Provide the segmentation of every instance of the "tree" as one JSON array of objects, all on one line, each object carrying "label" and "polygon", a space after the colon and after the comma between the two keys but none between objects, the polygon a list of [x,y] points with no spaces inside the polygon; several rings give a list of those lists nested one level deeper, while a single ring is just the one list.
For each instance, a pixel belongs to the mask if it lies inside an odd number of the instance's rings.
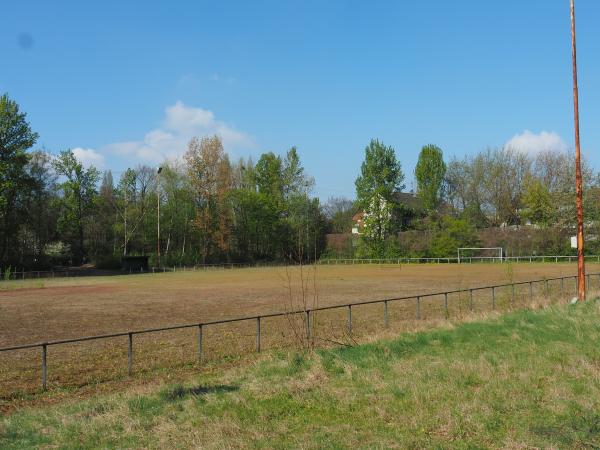
[{"label": "tree", "polygon": [[361,173],[355,182],[357,198],[362,207],[367,207],[370,203],[374,195],[378,194],[388,201],[392,201],[392,194],[405,188],[404,182],[404,175],[402,171],[401,165],[396,159],[394,148],[385,145],[377,140],[372,140],[365,149],[365,159],[361,166]]},{"label": "tree", "polygon": [[85,256],[84,239],[84,231],[86,220],[90,220],[90,213],[93,212],[93,207],[96,194],[96,186],[99,179],[99,171],[94,167],[84,168],[82,163],[77,159],[71,150],[61,152],[53,162],[53,166],[58,175],[64,177],[65,181],[59,184],[63,194],[61,201],[62,210],[58,225],[60,230],[69,236],[74,245],[72,246],[76,262],[80,263],[84,261]]},{"label": "tree", "polygon": [[335,233],[346,233],[350,231],[353,225],[352,218],[356,211],[356,209],[353,201],[343,197],[335,198],[337,197],[331,197],[323,207],[323,211],[330,224],[330,232]]},{"label": "tree", "polygon": [[271,201],[280,208],[283,206],[284,191],[283,166],[281,158],[270,152],[261,155],[254,168],[254,176],[258,192],[266,196]]},{"label": "tree", "polygon": [[120,223],[119,225],[120,231],[123,237],[122,244],[122,254],[127,255],[131,238],[137,224],[133,225],[135,220],[132,212],[135,199],[135,194],[136,174],[134,170],[128,167],[121,175],[117,189],[116,208],[122,220],[122,228]]},{"label": "tree", "polygon": [[485,196],[484,181],[486,177],[486,171],[487,167],[482,154],[479,154],[474,157],[465,157],[462,161],[454,158],[447,167],[446,181],[447,185],[447,197],[450,201],[457,212],[468,221],[478,227],[484,228],[488,223],[488,218],[485,213]]},{"label": "tree", "polygon": [[224,151],[221,139],[216,135],[212,137],[199,139],[193,138],[190,142],[185,156],[191,185],[194,191],[196,206],[196,217],[194,223],[200,234],[203,263],[210,256],[223,256],[228,254],[231,222],[231,210],[226,198],[232,187],[232,175],[231,166],[228,158]]},{"label": "tree", "polygon": [[443,153],[441,149],[434,145],[426,145],[421,150],[415,170],[415,176],[417,183],[417,195],[422,199],[424,206],[427,211],[434,211],[439,205],[442,195],[443,185],[446,173],[446,165],[443,159]]},{"label": "tree", "polygon": [[524,208],[522,215],[525,219],[528,219],[531,223],[545,227],[549,225],[552,217],[553,209],[552,199],[549,190],[544,186],[540,180],[529,176],[525,182],[525,186],[522,201]]},{"label": "tree", "polygon": [[119,212],[118,208],[117,191],[114,185],[112,172],[110,170],[104,172],[98,195],[96,201],[97,220],[91,225],[91,250],[94,256],[97,266],[101,268],[115,268],[118,261],[115,257],[117,252],[117,224]]},{"label": "tree", "polygon": [[521,207],[521,201],[525,179],[529,176],[531,169],[531,159],[523,153],[507,149],[489,150],[485,153],[485,165],[487,174],[484,183],[486,198],[493,224],[498,226],[505,225],[516,225],[520,223],[519,211]]},{"label": "tree", "polygon": [[27,188],[22,190],[20,194],[24,210],[21,216],[20,234],[24,237],[20,239],[22,247],[21,252],[25,258],[23,262],[28,265],[40,267],[44,265],[44,247],[55,237],[57,220],[56,208],[52,207],[57,194],[55,186],[56,176],[51,169],[51,156],[41,151],[35,151],[29,154],[29,162],[26,167],[28,182]]},{"label": "tree", "polygon": [[371,240],[377,243],[382,243],[389,234],[392,227],[392,221],[393,209],[391,203],[388,201],[380,194],[375,194],[371,199],[371,203],[369,204],[364,217],[364,235]]},{"label": "tree", "polygon": [[196,262],[195,257],[199,254],[193,252],[193,246],[199,242],[195,237],[193,222],[196,212],[196,195],[191,186],[190,179],[187,174],[187,168],[176,162],[162,164],[162,171],[159,178],[160,186],[157,193],[161,198],[161,235],[165,241],[161,243],[163,261],[169,264],[192,262]]},{"label": "tree", "polygon": [[5,94],[0,97],[0,232],[1,236],[0,251],[0,264],[6,264],[9,250],[9,238],[15,237],[20,215],[23,210],[23,206],[20,200],[21,195],[30,189],[30,178],[27,173],[27,167],[30,158],[27,152],[37,141],[38,135],[32,131],[26,119],[26,114],[19,111],[19,105]]},{"label": "tree", "polygon": [[365,159],[361,167],[361,173],[355,183],[358,203],[365,213],[365,226],[368,230],[365,237],[376,252],[380,253],[383,242],[392,230],[392,220],[394,205],[393,194],[404,188],[404,176],[400,164],[396,159],[394,148],[385,145],[377,140],[372,140],[365,150]]},{"label": "tree", "polygon": [[292,147],[287,153],[282,163],[282,181],[283,195],[285,199],[289,198],[292,195],[300,193],[308,194],[314,185],[314,178],[305,176],[304,169],[300,162],[296,147]]}]

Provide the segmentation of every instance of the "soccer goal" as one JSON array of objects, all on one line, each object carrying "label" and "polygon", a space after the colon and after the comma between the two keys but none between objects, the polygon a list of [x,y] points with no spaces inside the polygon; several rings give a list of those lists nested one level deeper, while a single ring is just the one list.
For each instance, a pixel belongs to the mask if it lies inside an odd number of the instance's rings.
[{"label": "soccer goal", "polygon": [[502,262],[504,258],[503,247],[492,247],[490,248],[458,248],[458,263],[465,262],[472,262],[475,260],[480,262],[484,261],[497,262],[495,261]]}]

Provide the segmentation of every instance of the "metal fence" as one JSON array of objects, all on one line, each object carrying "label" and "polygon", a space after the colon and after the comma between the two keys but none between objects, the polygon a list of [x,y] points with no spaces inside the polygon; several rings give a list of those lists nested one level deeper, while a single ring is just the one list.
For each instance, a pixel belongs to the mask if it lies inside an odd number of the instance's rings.
[{"label": "metal fence", "polygon": [[[41,353],[41,386],[44,391],[47,387],[47,349],[51,346],[122,337],[127,337],[127,351],[128,355],[127,364],[129,376],[133,371],[134,345],[134,336],[150,333],[193,328],[197,329],[197,358],[200,363],[203,357],[203,332],[207,327],[222,324],[247,321],[254,321],[256,325],[256,351],[261,352],[261,320],[267,318],[294,315],[300,315],[304,317],[306,339],[310,342],[313,327],[312,323],[314,314],[320,311],[339,309],[346,309],[348,333],[352,335],[352,327],[353,323],[352,312],[354,306],[378,304],[383,305],[383,323],[386,329],[389,325],[388,307],[390,303],[402,301],[406,302],[410,301],[414,302],[414,319],[421,320],[421,303],[424,299],[432,297],[439,297],[443,299],[445,317],[449,319],[449,295],[465,293],[469,295],[469,309],[473,311],[473,293],[477,291],[489,291],[490,295],[489,299],[491,310],[496,310],[497,289],[510,287],[513,303],[515,299],[515,286],[529,286],[529,299],[533,301],[533,286],[540,283],[544,283],[544,296],[549,297],[549,281],[560,281],[560,288],[561,296],[566,295],[564,280],[575,280],[573,293],[577,294],[577,276],[565,276],[567,277],[549,278],[495,285],[452,290],[382,299],[359,301],[350,303],[283,312],[278,312],[259,315],[176,325],[165,327],[134,330],[107,334],[21,345],[0,348],[0,352],[12,352],[21,350],[39,348]],[[600,273],[587,274],[588,287],[592,277],[598,277],[598,282],[600,287]]]},{"label": "metal fence", "polygon": [[[561,262],[573,262],[577,261],[577,256],[565,255],[548,255],[532,256],[491,256],[487,257],[483,256],[473,257],[463,256],[459,257],[448,257],[432,258],[428,257],[414,258],[374,258],[370,259],[364,258],[330,258],[318,260],[318,264],[325,265],[349,265],[372,264],[452,264],[475,263],[491,263],[514,262],[552,262],[556,263]],[[600,255],[586,255],[585,260],[591,262],[600,262]]]},{"label": "metal fence", "polygon": [[222,269],[247,268],[272,267],[278,267],[286,265],[290,265],[290,263],[282,263],[271,262],[267,263],[234,263],[202,264],[190,266],[176,265],[171,266],[151,267],[146,270],[143,269],[137,270],[130,269],[126,271],[116,270],[84,269],[64,269],[27,271],[23,270],[19,271],[11,270],[0,271],[0,281],[5,281],[64,278],[94,276],[110,276],[134,274],[147,274],[183,272]]},{"label": "metal fence", "polygon": [[[48,279],[72,277],[99,276],[137,274],[149,274],[200,271],[219,269],[279,267],[293,265],[289,262],[255,262],[253,263],[227,263],[201,264],[190,266],[177,265],[171,266],[152,267],[147,270],[110,271],[93,269],[88,270],[76,269],[65,269],[30,271],[10,271],[0,272],[0,281],[35,279]],[[565,255],[549,255],[535,256],[513,256],[469,257],[461,256],[461,258],[453,257],[428,258],[424,257],[420,258],[330,258],[317,260],[317,265],[331,265],[392,264],[454,264],[516,262],[541,262],[545,263],[572,262],[577,261],[577,256]],[[600,255],[586,255],[585,260],[589,262],[600,262]]]}]

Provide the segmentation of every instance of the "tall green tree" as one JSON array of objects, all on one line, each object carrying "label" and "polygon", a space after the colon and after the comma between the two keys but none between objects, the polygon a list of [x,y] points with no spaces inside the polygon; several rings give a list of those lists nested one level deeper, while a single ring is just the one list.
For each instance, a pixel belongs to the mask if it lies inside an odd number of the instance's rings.
[{"label": "tall green tree", "polygon": [[400,162],[396,159],[395,151],[391,146],[387,146],[377,140],[372,140],[365,149],[365,158],[361,166],[361,172],[355,182],[357,198],[362,207],[367,207],[374,195],[378,194],[388,201],[392,201],[392,193],[400,191],[405,188],[404,181],[404,174],[402,170]]},{"label": "tall green tree", "polygon": [[424,206],[427,211],[434,211],[438,206],[441,200],[443,191],[443,186],[446,173],[446,165],[443,159],[443,153],[440,148],[434,145],[426,145],[421,150],[415,170],[415,176],[417,183],[417,195],[422,199]]},{"label": "tall green tree", "polygon": [[283,167],[281,158],[270,151],[261,155],[254,168],[254,176],[258,192],[264,195],[277,205],[278,207],[282,207],[284,190]]},{"label": "tall green tree", "polygon": [[85,248],[85,228],[86,222],[93,219],[92,215],[94,208],[96,194],[96,188],[100,175],[97,169],[92,166],[84,168],[82,162],[77,159],[71,150],[61,151],[53,163],[56,173],[65,179],[59,185],[62,191],[61,206],[61,213],[58,224],[60,229],[70,240],[76,264],[83,262],[86,255]]},{"label": "tall green tree", "polygon": [[366,229],[366,237],[371,243],[377,254],[381,252],[383,242],[393,228],[392,219],[395,204],[393,194],[400,191],[404,188],[404,174],[399,161],[397,161],[394,149],[376,140],[372,140],[365,149],[365,159],[361,166],[361,172],[355,182],[358,203],[365,213],[365,223],[369,225]]},{"label": "tall green tree", "polygon": [[26,114],[21,112],[17,103],[4,94],[0,98],[0,237],[0,264],[4,265],[11,262],[15,262],[15,254],[8,255],[11,245],[10,240],[16,236],[16,232],[24,207],[22,200],[22,194],[30,189],[31,179],[27,173],[27,167],[30,158],[27,152],[37,141],[38,135],[32,131],[26,119]]}]

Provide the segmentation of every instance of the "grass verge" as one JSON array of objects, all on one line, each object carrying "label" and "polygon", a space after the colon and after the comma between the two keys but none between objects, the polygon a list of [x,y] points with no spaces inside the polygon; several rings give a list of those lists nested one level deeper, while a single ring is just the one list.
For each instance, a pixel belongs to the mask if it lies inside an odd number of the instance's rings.
[{"label": "grass verge", "polygon": [[25,409],[0,419],[0,448],[58,447],[63,448],[366,448],[591,448],[600,447],[600,320],[597,301],[584,304],[514,312],[486,321],[458,324],[450,328],[403,335],[397,338],[351,347],[321,350],[311,353],[271,353],[242,368],[233,368],[196,378],[190,383],[135,390],[49,407]]}]

